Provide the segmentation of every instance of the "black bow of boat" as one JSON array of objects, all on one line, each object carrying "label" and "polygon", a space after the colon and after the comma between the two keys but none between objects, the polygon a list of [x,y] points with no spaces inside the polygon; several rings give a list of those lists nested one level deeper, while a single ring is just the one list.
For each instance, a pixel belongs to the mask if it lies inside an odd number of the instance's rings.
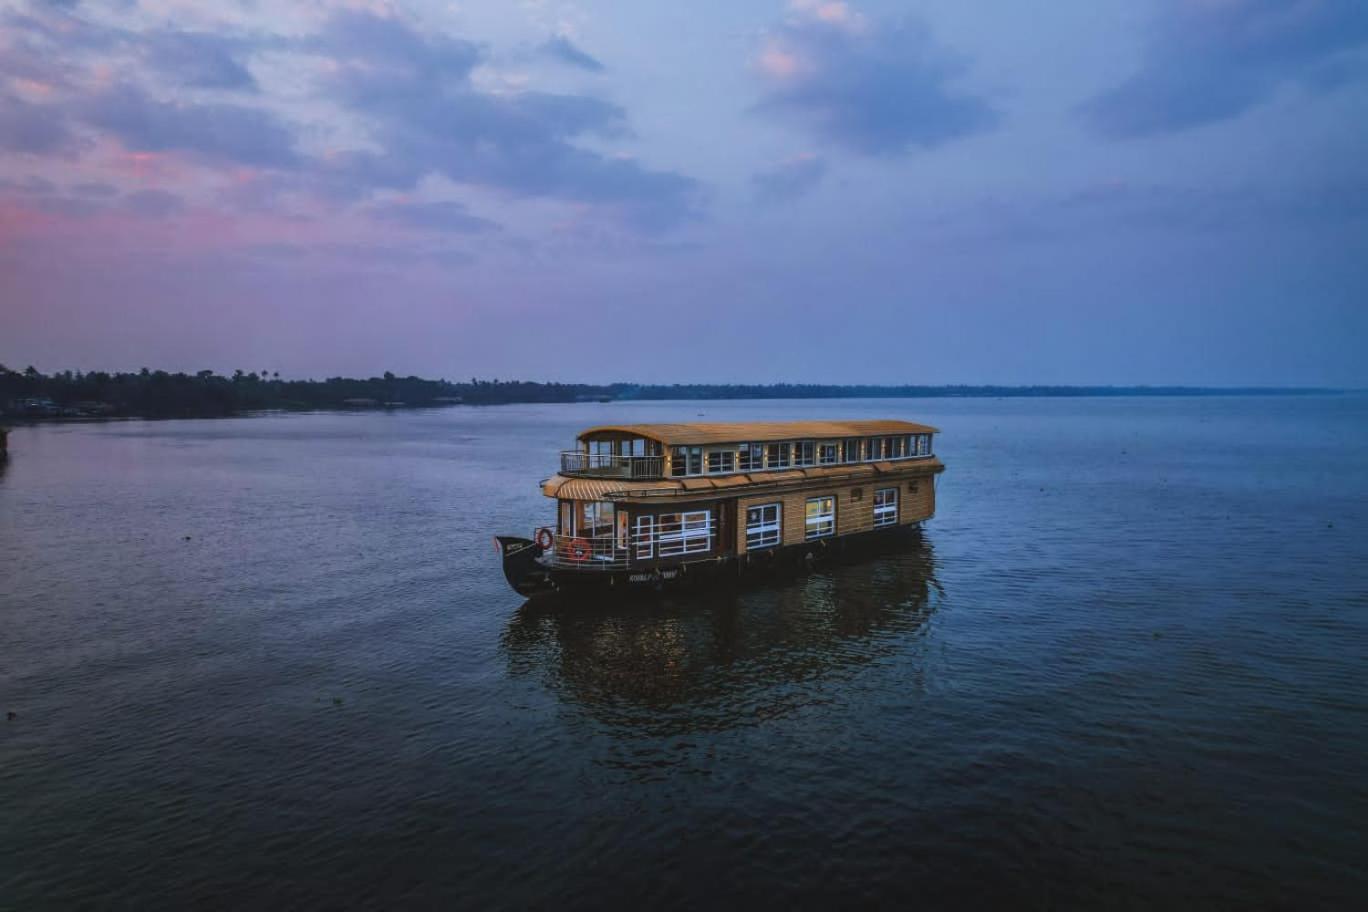
[{"label": "black bow of boat", "polygon": [[543,553],[543,548],[531,539],[512,536],[495,536],[495,543],[501,554],[503,570],[507,580],[514,590],[523,595],[528,596],[553,590],[554,586],[549,572],[539,559]]}]

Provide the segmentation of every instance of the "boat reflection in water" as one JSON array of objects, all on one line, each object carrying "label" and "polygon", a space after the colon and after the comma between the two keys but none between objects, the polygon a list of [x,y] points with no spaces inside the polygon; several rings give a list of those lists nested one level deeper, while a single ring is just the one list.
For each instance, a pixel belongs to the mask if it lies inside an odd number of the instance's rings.
[{"label": "boat reflection in water", "polygon": [[539,676],[558,699],[583,710],[617,736],[670,739],[672,748],[676,737],[757,724],[801,710],[805,706],[848,699],[833,686],[880,662],[897,661],[900,687],[919,687],[920,664],[915,655],[925,649],[925,633],[940,595],[930,541],[920,536],[888,551],[781,584],[657,602],[546,606],[531,600],[519,610],[506,632],[504,643],[514,675]]}]

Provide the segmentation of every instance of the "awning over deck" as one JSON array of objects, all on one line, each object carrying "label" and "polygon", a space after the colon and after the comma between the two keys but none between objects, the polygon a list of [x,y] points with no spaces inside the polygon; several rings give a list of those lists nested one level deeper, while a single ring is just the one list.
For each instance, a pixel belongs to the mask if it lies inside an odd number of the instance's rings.
[{"label": "awning over deck", "polygon": [[776,487],[792,487],[826,479],[855,481],[888,474],[915,476],[939,473],[945,468],[936,457],[895,462],[863,463],[801,468],[786,470],[704,476],[652,481],[568,477],[557,474],[542,482],[543,494],[548,497],[572,500],[601,500],[627,502],[648,501],[664,497],[714,499],[725,496],[746,494],[749,490],[766,491]]},{"label": "awning over deck", "polygon": [[634,481],[623,479],[604,479],[569,477],[557,474],[541,483],[544,496],[562,499],[575,500],[611,500],[629,490],[654,489],[671,492],[679,490],[682,486],[676,481]]}]

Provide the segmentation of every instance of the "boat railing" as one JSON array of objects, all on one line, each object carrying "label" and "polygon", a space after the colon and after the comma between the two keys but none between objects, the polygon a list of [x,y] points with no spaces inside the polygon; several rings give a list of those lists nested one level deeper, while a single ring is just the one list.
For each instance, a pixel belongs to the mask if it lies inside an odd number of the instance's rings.
[{"label": "boat railing", "polygon": [[571,450],[561,452],[561,474],[569,476],[585,476],[636,479],[662,478],[664,461],[663,456],[644,456],[588,453],[581,450]]},{"label": "boat railing", "polygon": [[544,558],[554,566],[590,571],[606,571],[625,570],[633,566],[645,568],[656,559],[702,557],[712,553],[716,543],[716,525],[709,516],[690,518],[690,514],[675,514],[675,519],[653,518],[652,523],[639,525],[626,535],[611,533],[588,536],[556,535]]}]

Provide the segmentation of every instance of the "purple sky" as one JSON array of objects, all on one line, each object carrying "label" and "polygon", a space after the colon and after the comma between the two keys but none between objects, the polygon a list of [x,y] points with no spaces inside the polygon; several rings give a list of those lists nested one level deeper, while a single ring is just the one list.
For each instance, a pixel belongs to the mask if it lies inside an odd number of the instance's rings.
[{"label": "purple sky", "polygon": [[18,368],[275,370],[286,376],[395,373],[589,381],[1310,384],[1368,386],[1368,3],[1363,0],[1112,0],[864,2],[387,2],[383,0],[0,2],[0,362]]}]

